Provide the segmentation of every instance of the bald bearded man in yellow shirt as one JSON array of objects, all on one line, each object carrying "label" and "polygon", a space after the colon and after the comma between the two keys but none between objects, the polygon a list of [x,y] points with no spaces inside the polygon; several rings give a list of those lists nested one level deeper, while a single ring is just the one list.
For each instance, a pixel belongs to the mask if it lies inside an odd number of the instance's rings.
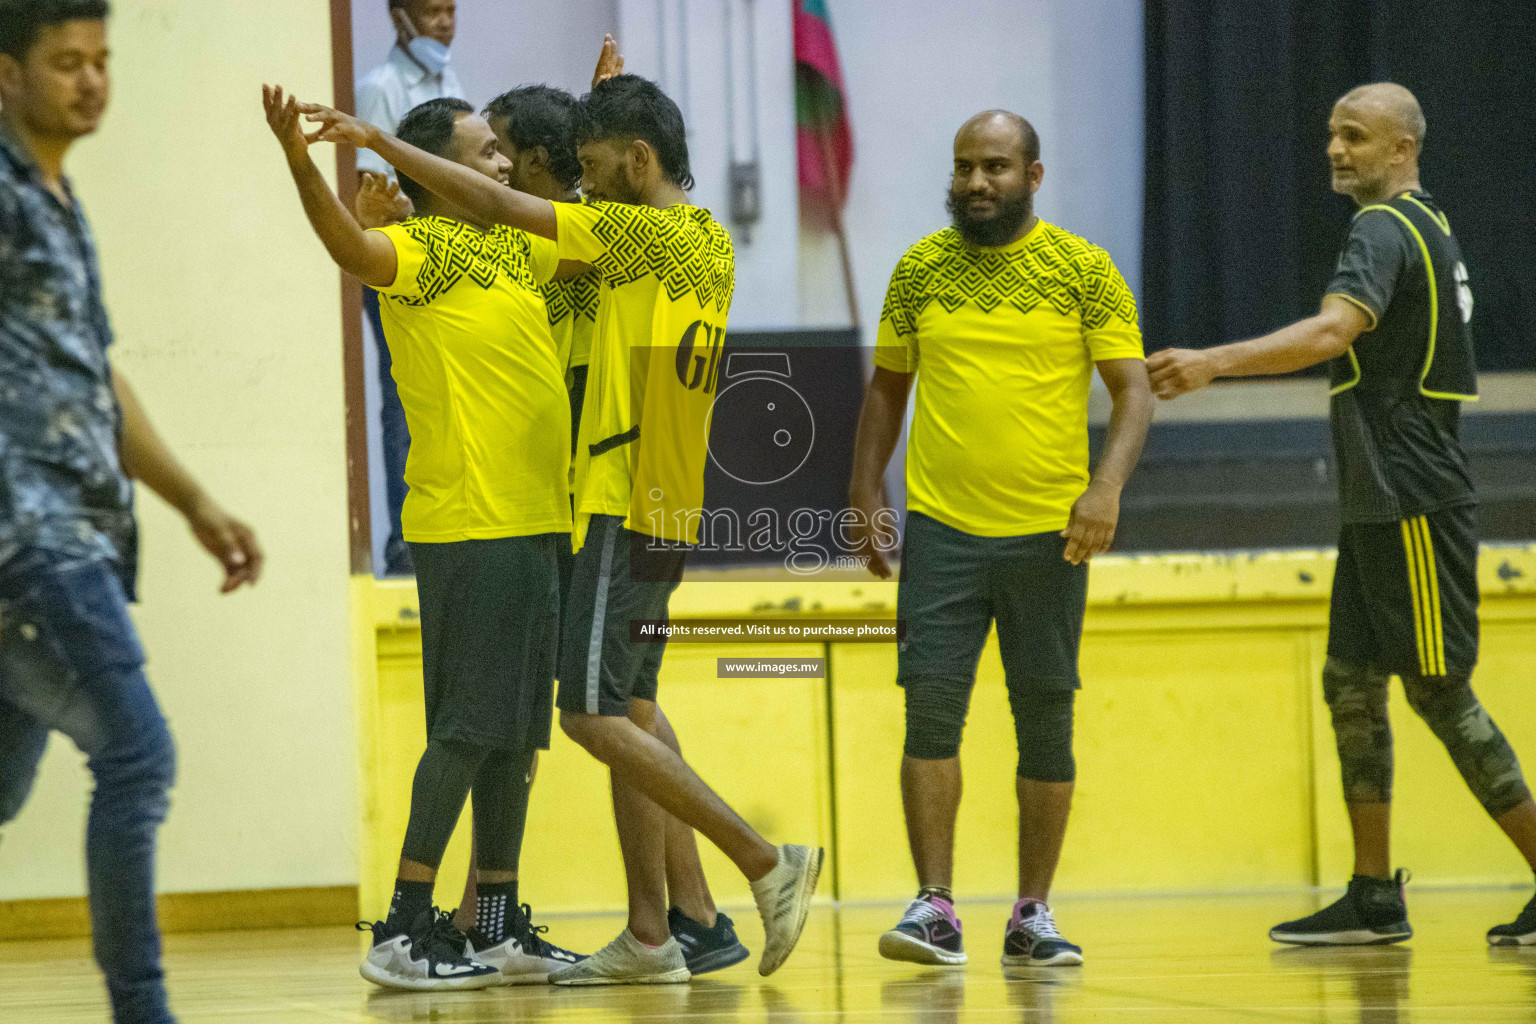
[{"label": "bald bearded man in yellow shirt", "polygon": [[[864,525],[872,572],[890,574],[873,542],[881,506],[881,479],[896,443],[914,377],[917,395],[907,450],[907,519],[897,608],[906,628],[896,680],[905,690],[907,726],[901,777],[909,839],[921,889],[900,922],[879,939],[883,957],[931,964],[967,962],[951,894],[954,830],[961,789],[959,746],[977,662],[995,620],[1018,738],[1017,792],[1020,810],[1019,897],[1005,934],[1004,966],[1080,965],[1082,949],[1061,937],[1046,901],[1065,833],[1075,776],[1071,727],[1089,559],[1110,547],[1118,517],[1119,495],[1138,458],[1153,411],[1134,299],[1105,251],[1033,215],[1033,196],[1042,179],[1038,137],[1019,115],[991,110],[969,120],[956,136],[949,205],[954,225],[919,241],[898,262],[881,315],[873,376],[861,416],[849,499]],[[1088,396],[1095,366],[1112,395],[1114,409],[1098,471],[1089,477]]]}]

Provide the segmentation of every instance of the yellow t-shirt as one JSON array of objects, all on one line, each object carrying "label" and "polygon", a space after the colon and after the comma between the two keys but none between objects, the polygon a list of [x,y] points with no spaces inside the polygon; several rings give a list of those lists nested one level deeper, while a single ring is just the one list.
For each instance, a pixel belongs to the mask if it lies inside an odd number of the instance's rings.
[{"label": "yellow t-shirt", "polygon": [[715,391],[734,279],[734,253],[728,233],[706,210],[685,204],[664,208],[614,203],[556,204],[559,257],[591,263],[601,280],[599,309],[593,335],[585,400],[576,453],[576,547],[580,546],[591,514],[623,515],[627,529],[671,541],[697,542],[702,508],[709,408]]},{"label": "yellow t-shirt", "polygon": [[428,216],[377,229],[392,241],[399,261],[396,281],[380,290],[382,321],[411,438],[404,478],[409,486],[402,517],[404,538],[414,542],[449,542],[569,531],[571,523],[566,490],[570,407],[540,285],[552,277],[558,264],[553,242],[502,225],[487,233],[452,219]]},{"label": "yellow t-shirt", "polygon": [[541,287],[546,304],[550,326],[563,367],[567,370],[588,365],[599,304],[600,278],[594,271],[576,277],[550,282]]},{"label": "yellow t-shirt", "polygon": [[1144,357],[1134,298],[1105,251],[1043,220],[1024,237],[1005,247],[985,248],[967,245],[952,227],[928,236],[909,249],[896,266],[881,316],[874,362],[887,370],[917,374],[915,408],[907,452],[908,508],[979,536],[1011,536],[1061,530],[1090,478],[1086,416],[1094,361]]}]

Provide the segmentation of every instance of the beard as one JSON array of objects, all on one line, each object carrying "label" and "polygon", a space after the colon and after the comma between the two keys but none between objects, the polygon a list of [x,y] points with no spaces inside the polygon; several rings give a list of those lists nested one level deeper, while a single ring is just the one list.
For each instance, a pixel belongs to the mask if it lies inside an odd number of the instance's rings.
[{"label": "beard", "polygon": [[964,197],[958,197],[952,190],[946,194],[946,208],[952,219],[952,224],[965,241],[976,246],[997,247],[1009,244],[1032,215],[1032,195],[1027,192],[1007,199],[999,199],[991,216],[983,218],[971,217],[966,210]]},{"label": "beard", "polygon": [[613,168],[610,174],[602,181],[598,183],[594,191],[598,200],[630,205],[644,205],[642,192],[631,179],[626,167],[621,166]]}]

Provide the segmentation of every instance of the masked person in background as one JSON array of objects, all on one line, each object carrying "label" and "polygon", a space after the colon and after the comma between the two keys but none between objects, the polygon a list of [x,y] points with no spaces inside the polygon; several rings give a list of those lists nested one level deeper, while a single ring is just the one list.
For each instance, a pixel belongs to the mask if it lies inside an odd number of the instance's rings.
[{"label": "masked person in background", "polygon": [[[464,99],[464,92],[450,64],[450,48],[456,32],[455,0],[388,0],[388,10],[396,30],[396,41],[384,63],[367,72],[357,81],[355,97],[358,117],[393,134],[408,111],[429,100],[447,97]],[[410,575],[413,571],[409,550],[402,535],[401,516],[407,489],[403,477],[411,439],[392,372],[392,363],[383,335],[378,294],[373,288],[363,287],[363,305],[377,349],[381,408],[381,431],[390,531],[384,550],[384,568],[387,575]],[[356,165],[366,184],[369,175],[392,176],[394,171],[373,152],[359,150]]]}]

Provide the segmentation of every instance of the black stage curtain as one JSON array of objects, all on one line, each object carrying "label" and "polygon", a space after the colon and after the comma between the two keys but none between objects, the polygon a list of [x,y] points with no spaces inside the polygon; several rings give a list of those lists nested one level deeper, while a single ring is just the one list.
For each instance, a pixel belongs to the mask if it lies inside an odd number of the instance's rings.
[{"label": "black stage curtain", "polygon": [[1267,332],[1316,310],[1353,210],[1352,202],[1329,191],[1327,119],[1335,99],[1359,83],[1391,79],[1413,89],[1425,111],[1429,131],[1421,161],[1422,182],[1446,210],[1466,256],[1475,299],[1474,328],[1480,370],[1536,369],[1536,10],[1536,3],[1501,0],[1245,0],[1147,0],[1145,7],[1146,144],[1142,310],[1148,348],[1203,347]]}]

